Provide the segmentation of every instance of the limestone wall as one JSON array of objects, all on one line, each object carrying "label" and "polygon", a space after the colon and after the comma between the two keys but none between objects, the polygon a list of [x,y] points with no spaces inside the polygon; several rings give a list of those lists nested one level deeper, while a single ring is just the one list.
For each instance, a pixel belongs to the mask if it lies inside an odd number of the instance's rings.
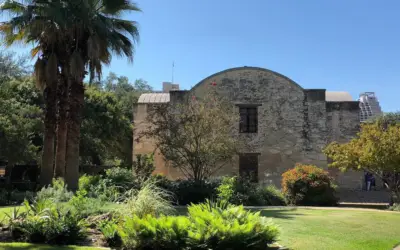
[{"label": "limestone wall", "polygon": [[[360,125],[359,114],[359,106],[358,102],[326,102],[327,116],[327,125],[328,133],[327,144],[334,141],[342,143],[346,142],[350,140],[356,135],[359,130]],[[330,169],[330,172],[335,178],[339,187],[346,189],[361,189],[363,184],[363,172],[350,171],[345,173],[343,173],[338,170],[334,169]]]},{"label": "limestone wall", "polygon": [[[324,89],[305,90],[290,79],[275,72],[259,68],[243,67],[224,71],[211,76],[202,81],[189,91],[170,91],[170,105],[174,105],[191,95],[201,96],[208,88],[212,87],[216,89],[218,94],[228,99],[231,104],[236,107],[238,116],[239,112],[238,105],[258,105],[258,133],[250,134],[240,133],[239,137],[243,144],[242,153],[259,153],[259,181],[280,185],[282,173],[291,168],[297,163],[303,163],[314,164],[320,167],[327,168],[327,160],[322,150],[328,143],[335,140],[341,142],[347,141],[355,135],[358,130],[358,102],[327,103]],[[163,160],[161,155],[156,155],[156,171],[172,178],[180,177],[179,172],[168,167]],[[342,184],[349,187],[358,187],[360,173],[353,174],[342,174],[334,172]],[[135,113],[135,123],[143,123],[135,127],[139,130],[147,126],[143,122],[146,112],[146,104],[139,104]],[[238,174],[239,169],[238,156],[218,173],[222,175]],[[150,140],[134,144],[134,154],[150,152],[155,149]]]}]

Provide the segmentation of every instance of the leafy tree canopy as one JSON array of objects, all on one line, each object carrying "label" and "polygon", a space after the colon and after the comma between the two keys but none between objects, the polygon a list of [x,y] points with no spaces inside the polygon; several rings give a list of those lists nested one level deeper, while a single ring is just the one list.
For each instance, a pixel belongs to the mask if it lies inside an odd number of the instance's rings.
[{"label": "leafy tree canopy", "polygon": [[400,113],[395,114],[388,114],[372,122],[363,124],[356,138],[347,143],[340,144],[335,142],[328,145],[324,151],[327,156],[333,160],[330,166],[344,170],[365,170],[372,173],[383,180],[389,189],[399,201],[400,199]]},{"label": "leafy tree canopy", "polygon": [[149,114],[145,124],[149,125],[143,132],[139,133],[139,137],[145,137],[154,139],[156,146],[160,151],[165,159],[171,166],[179,169],[187,178],[197,180],[203,180],[214,174],[226,164],[229,163],[237,152],[238,142],[235,129],[238,122],[238,116],[234,111],[234,107],[219,96],[212,90],[209,90],[201,99],[194,96],[187,96],[186,100],[182,104],[176,105],[171,104],[155,105],[149,108]]}]

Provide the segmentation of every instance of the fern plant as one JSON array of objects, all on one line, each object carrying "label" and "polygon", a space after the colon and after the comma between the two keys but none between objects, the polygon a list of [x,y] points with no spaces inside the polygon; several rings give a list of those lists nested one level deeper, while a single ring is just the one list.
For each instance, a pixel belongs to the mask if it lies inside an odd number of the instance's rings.
[{"label": "fern plant", "polygon": [[102,233],[109,247],[121,247],[122,245],[122,240],[121,235],[120,235],[118,226],[115,221],[105,221],[101,223],[100,222],[99,229]]}]

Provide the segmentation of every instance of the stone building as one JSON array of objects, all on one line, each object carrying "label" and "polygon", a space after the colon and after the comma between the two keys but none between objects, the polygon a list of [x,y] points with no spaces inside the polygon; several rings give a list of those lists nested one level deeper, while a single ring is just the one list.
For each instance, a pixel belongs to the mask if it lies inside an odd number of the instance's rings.
[{"label": "stone building", "polygon": [[[327,169],[328,161],[322,150],[331,141],[346,142],[354,136],[359,129],[359,102],[353,100],[347,92],[330,92],[323,89],[305,89],[290,79],[278,73],[266,69],[253,67],[241,67],[226,70],[210,76],[201,81],[191,89],[186,91],[178,90],[173,90],[168,93],[150,93],[141,95],[134,111],[136,134],[147,126],[144,121],[149,107],[158,103],[168,103],[173,106],[186,95],[201,95],[207,85],[213,83],[216,87],[218,94],[223,95],[236,107],[238,116],[247,122],[238,124],[240,128],[239,137],[249,147],[236,157],[234,164],[220,170],[220,175],[237,174],[244,171],[255,171],[260,182],[270,183],[280,186],[282,173],[291,168],[297,163],[313,164]],[[335,177],[340,187],[351,189],[360,189],[362,185],[363,173],[359,172],[342,173],[338,171],[329,170]],[[156,172],[161,173],[173,179],[182,177],[178,170],[170,168],[161,155],[156,152],[155,157]],[[134,142],[134,155],[139,154],[150,153],[154,151],[154,143],[149,139]]]}]

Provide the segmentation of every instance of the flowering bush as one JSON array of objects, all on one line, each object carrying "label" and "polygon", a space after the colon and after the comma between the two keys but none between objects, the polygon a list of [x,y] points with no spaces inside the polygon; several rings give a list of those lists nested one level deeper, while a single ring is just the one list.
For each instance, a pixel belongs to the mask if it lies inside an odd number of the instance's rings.
[{"label": "flowering bush", "polygon": [[331,206],[337,204],[337,199],[335,196],[335,189],[332,180],[327,171],[312,165],[307,165],[297,164],[295,168],[287,171],[282,176],[282,184],[283,192],[289,204],[298,205],[308,205]]}]

